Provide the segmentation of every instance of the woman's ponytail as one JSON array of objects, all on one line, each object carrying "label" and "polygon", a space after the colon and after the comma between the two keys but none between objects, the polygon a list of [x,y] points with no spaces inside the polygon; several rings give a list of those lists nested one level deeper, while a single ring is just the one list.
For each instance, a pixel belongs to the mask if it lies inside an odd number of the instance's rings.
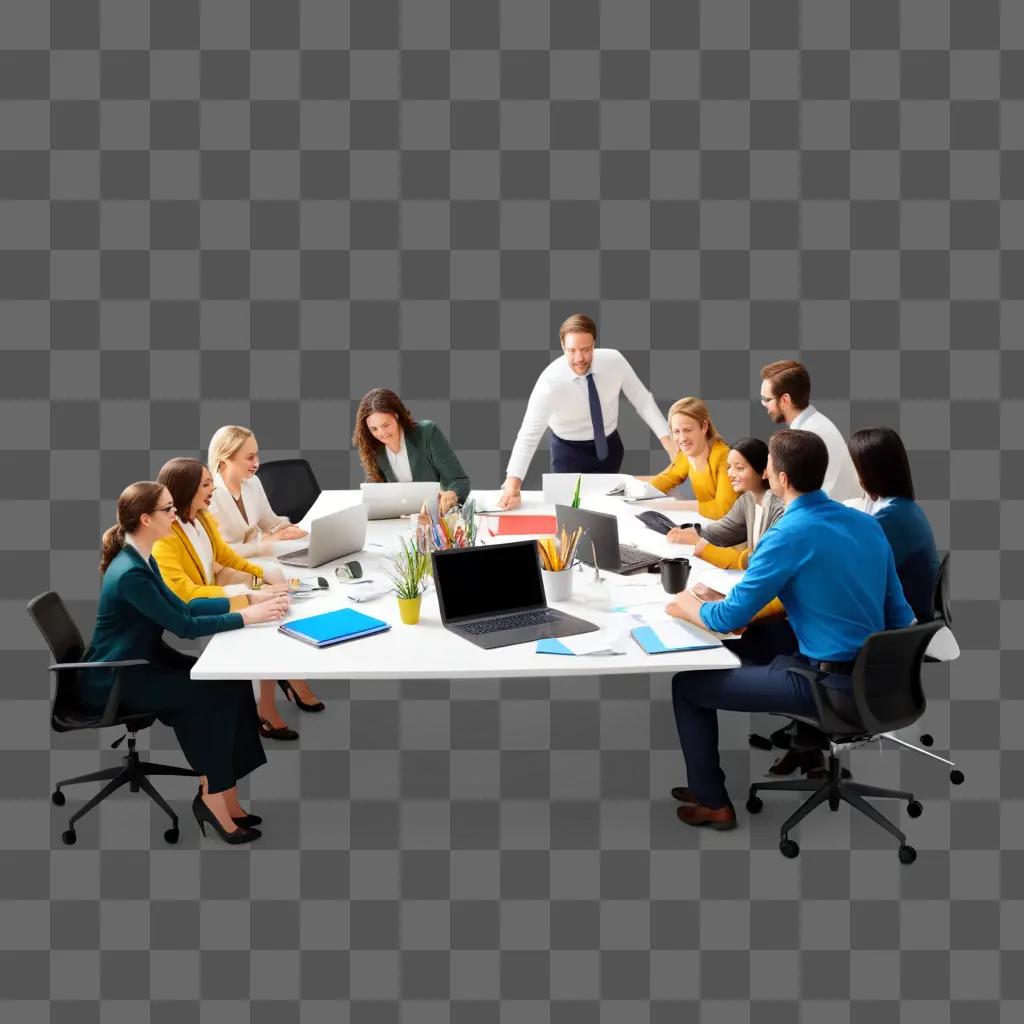
[{"label": "woman's ponytail", "polygon": [[106,530],[102,537],[101,559],[99,567],[100,575],[104,574],[110,563],[123,548],[125,541],[125,532],[119,524],[115,524]]}]

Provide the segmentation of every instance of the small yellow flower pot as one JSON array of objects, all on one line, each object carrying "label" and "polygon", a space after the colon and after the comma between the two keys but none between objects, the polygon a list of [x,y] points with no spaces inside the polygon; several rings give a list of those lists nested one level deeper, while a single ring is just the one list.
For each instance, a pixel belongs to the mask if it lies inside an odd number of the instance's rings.
[{"label": "small yellow flower pot", "polygon": [[419,623],[420,617],[421,603],[422,597],[418,596],[414,598],[398,598],[398,602],[401,621],[405,624],[411,625]]}]

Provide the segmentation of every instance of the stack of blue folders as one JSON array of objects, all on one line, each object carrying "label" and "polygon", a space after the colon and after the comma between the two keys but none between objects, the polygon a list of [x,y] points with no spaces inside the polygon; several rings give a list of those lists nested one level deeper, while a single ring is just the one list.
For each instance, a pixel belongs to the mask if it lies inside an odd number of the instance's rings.
[{"label": "stack of blue folders", "polygon": [[633,638],[642,649],[649,655],[710,649],[722,646],[721,640],[711,634],[688,623],[675,621],[667,624],[661,631],[662,635],[649,625],[637,626],[630,631]]},{"label": "stack of blue folders", "polygon": [[278,631],[319,648],[325,647],[386,631],[392,627],[388,623],[350,608],[349,607],[296,620],[280,625]]}]

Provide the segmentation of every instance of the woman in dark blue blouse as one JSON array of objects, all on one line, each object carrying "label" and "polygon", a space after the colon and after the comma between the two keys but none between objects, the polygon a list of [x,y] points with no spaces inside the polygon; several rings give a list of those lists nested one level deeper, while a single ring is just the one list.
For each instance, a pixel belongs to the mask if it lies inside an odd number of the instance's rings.
[{"label": "woman in dark blue blouse", "polygon": [[862,486],[868,497],[865,510],[878,521],[892,548],[897,571],[906,598],[918,621],[928,621],[934,617],[933,593],[940,562],[929,520],[915,500],[909,460],[899,433],[889,428],[877,427],[857,431],[851,436],[848,447]]},{"label": "woman in dark blue blouse", "polygon": [[[185,638],[195,638],[283,617],[288,599],[276,595],[233,613],[226,598],[206,598],[184,603],[167,588],[150,553],[155,541],[169,534],[176,514],[168,489],[155,482],[139,482],[124,489],[117,504],[117,523],[104,533],[100,569],[103,579],[94,634],[83,660],[95,662],[142,658],[150,664],[125,671],[119,702],[120,712],[151,713],[174,730],[185,757],[202,778],[192,809],[203,832],[208,823],[226,843],[241,844],[259,837],[259,817],[247,814],[238,802],[236,782],[266,761],[259,736],[256,710],[250,681],[193,681],[189,674],[195,659],[170,647],[161,636],[165,629]],[[105,707],[113,681],[111,672],[94,672],[79,684],[82,702]]]}]

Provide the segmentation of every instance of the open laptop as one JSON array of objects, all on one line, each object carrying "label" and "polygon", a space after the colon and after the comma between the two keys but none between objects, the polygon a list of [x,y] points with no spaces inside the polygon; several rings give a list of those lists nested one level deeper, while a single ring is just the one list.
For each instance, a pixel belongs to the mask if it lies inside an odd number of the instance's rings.
[{"label": "open laptop", "polygon": [[644,571],[660,562],[662,557],[619,542],[617,516],[564,505],[555,505],[557,527],[559,532],[564,528],[570,534],[578,527],[582,527],[587,535],[581,539],[576,555],[586,564],[593,565],[595,553],[598,567],[621,575]]},{"label": "open laptop", "polygon": [[313,520],[310,526],[308,547],[277,556],[278,561],[285,564],[309,568],[315,567],[361,549],[364,544],[367,525],[367,514],[365,506],[359,504]]},{"label": "open laptop", "polygon": [[438,497],[442,487],[436,480],[426,482],[405,482],[361,483],[362,498],[370,520],[389,519],[397,519],[404,515],[419,513],[425,501],[432,516],[436,520]]},{"label": "open laptop", "polygon": [[443,625],[449,630],[485,649],[492,649],[556,637],[575,635],[599,630],[597,625],[548,607],[544,590],[536,541],[529,540],[434,552],[432,557],[435,586]]},{"label": "open laptop", "polygon": [[569,504],[572,500],[579,479],[581,496],[597,494],[604,495],[617,487],[622,487],[625,478],[623,474],[586,473],[582,474],[570,473],[543,473],[542,478],[542,491],[544,504],[551,505],[559,503]]}]

